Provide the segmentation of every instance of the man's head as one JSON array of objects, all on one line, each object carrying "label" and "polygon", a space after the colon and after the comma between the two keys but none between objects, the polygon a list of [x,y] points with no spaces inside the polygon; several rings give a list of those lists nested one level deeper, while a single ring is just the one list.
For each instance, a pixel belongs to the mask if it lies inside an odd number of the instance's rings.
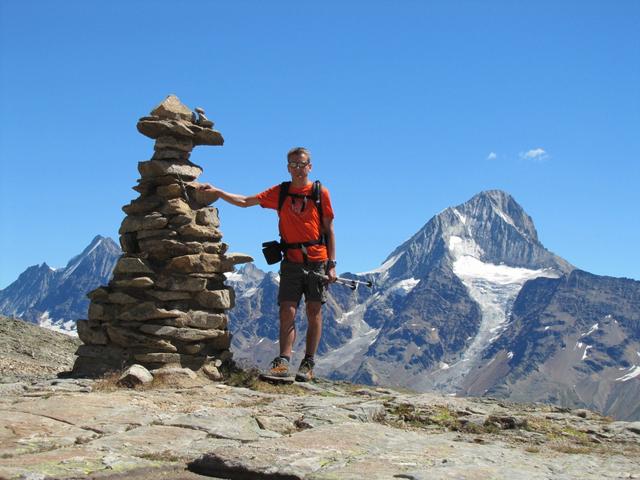
[{"label": "man's head", "polygon": [[311,162],[311,155],[309,150],[303,147],[295,147],[290,150],[287,154],[287,161],[289,162],[302,161],[298,159],[302,156],[306,157],[306,161]]},{"label": "man's head", "polygon": [[287,154],[288,169],[294,181],[297,177],[301,180],[307,177],[311,168],[311,154],[305,147],[297,147],[290,150]]}]

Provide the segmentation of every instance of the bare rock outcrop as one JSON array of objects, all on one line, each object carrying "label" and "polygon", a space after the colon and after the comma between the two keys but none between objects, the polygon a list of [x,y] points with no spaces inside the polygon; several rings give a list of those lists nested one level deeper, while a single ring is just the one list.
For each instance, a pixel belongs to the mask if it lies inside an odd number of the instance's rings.
[{"label": "bare rock outcrop", "polygon": [[0,479],[121,479],[148,480],[161,478],[296,479],[480,479],[570,479],[638,478],[640,463],[640,425],[636,422],[616,422],[589,411],[564,409],[546,405],[517,404],[485,399],[447,397],[437,394],[419,394],[321,381],[312,384],[273,386],[248,377],[239,379],[247,388],[209,382],[186,389],[156,382],[150,387],[118,388],[107,380],[77,379],[42,380],[34,383],[5,385],[0,400]]},{"label": "bare rock outcrop", "polygon": [[142,134],[155,140],[154,153],[150,160],[139,162],[138,169],[141,177],[134,189],[141,194],[122,208],[126,215],[119,230],[121,247],[124,253],[118,261],[109,284],[98,288],[88,294],[91,301],[87,319],[77,321],[78,335],[84,344],[78,348],[73,374],[83,376],[96,376],[138,363],[151,370],[174,364],[194,370],[201,370],[211,378],[219,378],[219,368],[231,362],[230,339],[226,312],[235,305],[234,289],[226,285],[224,273],[233,271],[235,265],[252,261],[251,257],[241,254],[227,254],[228,247],[222,240],[218,210],[210,205],[216,199],[198,190],[196,180],[203,169],[190,161],[191,150],[198,145],[222,145],[224,140],[200,107],[194,113],[171,94],[147,116],[138,121],[137,128]]},{"label": "bare rock outcrop", "polygon": [[[640,422],[618,422],[585,409],[575,410],[540,404],[521,404],[486,398],[459,398],[433,393],[417,393],[321,380],[296,385],[274,385],[261,382],[254,372],[236,372],[222,383],[212,383],[189,369],[169,365],[155,371],[152,383],[119,386],[117,374],[100,379],[42,377],[41,372],[19,379],[0,370],[0,478],[13,480],[38,479],[122,479],[135,480],[216,478],[287,479],[443,479],[448,478],[569,479],[640,478]],[[10,328],[0,331],[13,359],[20,359],[20,366],[41,366],[40,354],[14,348],[19,343],[38,345],[50,359],[71,356],[74,349],[69,342],[55,341],[57,337],[68,337],[25,323],[26,329],[7,323]],[[10,320],[0,317],[0,326]]]}]

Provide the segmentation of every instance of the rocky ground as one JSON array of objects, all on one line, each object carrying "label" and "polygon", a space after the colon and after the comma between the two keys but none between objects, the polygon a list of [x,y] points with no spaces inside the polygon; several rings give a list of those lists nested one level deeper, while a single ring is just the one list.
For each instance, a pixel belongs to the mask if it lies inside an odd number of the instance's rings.
[{"label": "rocky ground", "polygon": [[237,373],[224,384],[177,375],[138,389],[118,388],[114,376],[98,380],[19,377],[14,373],[0,380],[0,478],[15,479],[160,479],[226,478],[231,479],[427,479],[454,478],[565,479],[640,478],[640,423],[617,422],[585,410],[569,410],[545,405],[513,404],[490,399],[458,398],[320,381],[312,384],[275,386],[258,381],[252,372]]},{"label": "rocky ground", "polygon": [[71,370],[75,357],[74,352],[81,343],[77,337],[73,337],[42,328],[36,325],[19,320],[0,316],[0,377],[6,382],[51,377],[60,372]]}]

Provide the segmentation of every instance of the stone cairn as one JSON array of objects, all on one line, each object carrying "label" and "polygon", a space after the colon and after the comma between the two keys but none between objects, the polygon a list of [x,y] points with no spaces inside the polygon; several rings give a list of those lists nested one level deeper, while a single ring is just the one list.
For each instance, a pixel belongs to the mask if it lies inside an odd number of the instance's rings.
[{"label": "stone cairn", "polygon": [[227,253],[228,246],[222,242],[217,209],[209,206],[216,199],[196,188],[196,180],[203,168],[189,161],[190,153],[196,145],[223,145],[223,139],[199,107],[193,113],[172,94],[153,110],[150,116],[141,118],[136,125],[141,134],[156,140],[151,160],[139,162],[138,169],[141,177],[134,189],[141,195],[122,208],[126,215],[119,230],[122,253],[108,285],[100,287],[87,294],[91,301],[87,320],[77,321],[78,334],[83,343],[78,349],[73,374],[95,376],[139,363],[152,371],[170,365],[199,370],[215,380],[222,378],[220,370],[231,365],[230,336],[226,311],[234,306],[234,292],[232,287],[226,286],[224,273],[234,271],[234,265],[253,261],[248,255]]}]

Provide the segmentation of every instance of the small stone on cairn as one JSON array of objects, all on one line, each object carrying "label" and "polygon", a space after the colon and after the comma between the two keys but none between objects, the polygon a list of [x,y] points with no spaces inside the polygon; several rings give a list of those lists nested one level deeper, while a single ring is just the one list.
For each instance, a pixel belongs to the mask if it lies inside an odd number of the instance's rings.
[{"label": "small stone on cairn", "polygon": [[252,261],[251,256],[235,253],[226,253],[228,247],[223,241],[217,209],[209,206],[215,199],[196,189],[196,180],[203,169],[189,161],[190,153],[196,145],[222,145],[224,140],[200,107],[194,113],[171,94],[147,116],[140,119],[136,127],[142,134],[155,140],[154,153],[151,159],[137,164],[141,177],[134,189],[141,195],[122,208],[126,214],[119,232],[123,254],[116,266],[108,286],[100,287],[88,294],[91,301],[87,320],[77,321],[78,335],[84,344],[78,348],[73,374],[94,376],[135,364],[140,364],[152,370],[171,365],[177,365],[199,371],[216,380],[221,378],[219,367],[231,364],[230,339],[226,311],[234,306],[234,290],[226,285],[224,273],[234,271],[234,265]]}]

